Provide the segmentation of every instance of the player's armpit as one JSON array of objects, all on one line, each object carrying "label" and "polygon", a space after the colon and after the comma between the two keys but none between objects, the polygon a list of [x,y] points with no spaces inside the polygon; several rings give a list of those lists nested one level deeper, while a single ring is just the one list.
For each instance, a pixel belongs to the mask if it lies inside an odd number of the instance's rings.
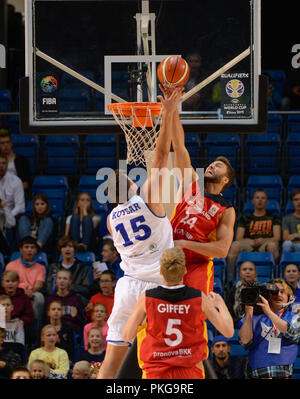
[{"label": "player's armpit", "polygon": [[126,342],[128,342],[134,339],[137,333],[137,332],[139,325],[143,323],[146,315],[145,306],[145,293],[143,293],[139,298],[136,304],[134,312],[132,314],[127,321],[124,327],[122,335],[122,339]]}]

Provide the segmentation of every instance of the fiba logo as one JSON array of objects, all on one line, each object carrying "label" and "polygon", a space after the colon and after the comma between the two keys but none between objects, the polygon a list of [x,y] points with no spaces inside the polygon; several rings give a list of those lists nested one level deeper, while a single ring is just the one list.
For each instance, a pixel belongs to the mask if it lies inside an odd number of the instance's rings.
[{"label": "fiba logo", "polygon": [[48,93],[52,93],[56,91],[58,86],[57,80],[52,76],[45,76],[41,81],[41,88],[43,92]]},{"label": "fiba logo", "polygon": [[236,99],[244,94],[244,84],[238,79],[233,79],[228,82],[227,81],[226,87],[225,89],[228,96],[234,99]]}]

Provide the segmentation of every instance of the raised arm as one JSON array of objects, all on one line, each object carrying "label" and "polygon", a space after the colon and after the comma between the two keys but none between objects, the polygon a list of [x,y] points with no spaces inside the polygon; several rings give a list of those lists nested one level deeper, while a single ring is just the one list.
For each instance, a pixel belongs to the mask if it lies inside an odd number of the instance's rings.
[{"label": "raised arm", "polygon": [[141,194],[145,199],[151,210],[159,216],[163,216],[165,212],[164,208],[161,202],[161,197],[164,172],[167,172],[168,159],[170,151],[173,126],[173,114],[177,108],[178,104],[180,101],[182,92],[182,88],[178,88],[173,91],[169,97],[165,98],[161,96],[158,97],[162,103],[163,110],[162,111],[162,124],[156,145],[154,158],[148,178],[141,190]]}]

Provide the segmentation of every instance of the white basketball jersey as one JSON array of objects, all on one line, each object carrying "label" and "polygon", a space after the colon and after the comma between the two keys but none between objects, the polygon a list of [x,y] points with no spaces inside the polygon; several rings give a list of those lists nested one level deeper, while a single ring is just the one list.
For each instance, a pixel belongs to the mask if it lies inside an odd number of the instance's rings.
[{"label": "white basketball jersey", "polygon": [[129,199],[126,203],[119,205],[113,209],[109,216],[109,220],[114,244],[120,255],[122,260],[120,265],[126,275],[142,280],[162,284],[163,280],[160,274],[160,265],[159,261],[163,250],[174,246],[172,228],[167,216],[161,217],[154,214],[140,196],[135,195]]}]

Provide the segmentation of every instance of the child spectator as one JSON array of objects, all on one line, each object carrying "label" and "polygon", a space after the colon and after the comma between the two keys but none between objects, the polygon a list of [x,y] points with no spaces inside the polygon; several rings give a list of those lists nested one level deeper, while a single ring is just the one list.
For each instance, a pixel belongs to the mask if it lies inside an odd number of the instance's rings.
[{"label": "child spectator", "polygon": [[31,379],[30,373],[26,366],[17,366],[12,372],[10,378],[11,379]]},{"label": "child spectator", "polygon": [[72,379],[89,379],[91,375],[91,366],[89,362],[84,360],[83,360],[75,363],[73,368],[72,371]]},{"label": "child spectator", "polygon": [[56,300],[51,302],[48,308],[47,314],[49,318],[49,323],[54,326],[58,334],[57,348],[58,347],[67,351],[69,359],[73,360],[74,344],[74,334],[73,330],[69,325],[62,322],[63,306],[61,301]]},{"label": "child spectator", "polygon": [[295,314],[300,312],[300,286],[299,277],[300,275],[299,266],[295,264],[287,264],[284,269],[284,278],[290,285],[293,289],[293,294],[295,298],[295,300],[293,304],[292,305],[292,310]]},{"label": "child spectator", "polygon": [[114,301],[114,288],[116,284],[116,276],[111,270],[106,270],[102,272],[98,281],[98,293],[96,293],[91,297],[89,302],[85,309],[86,313],[86,318],[89,322],[91,318],[91,311],[93,307],[96,303],[102,303],[106,306],[107,310],[107,320],[111,313],[113,307]]},{"label": "child spectator", "polygon": [[106,321],[107,315],[107,309],[105,305],[101,303],[96,303],[98,304],[95,304],[92,310],[91,316],[92,322],[85,325],[84,328],[84,334],[83,332],[84,340],[84,349],[87,350],[88,348],[88,340],[87,338],[89,330],[94,327],[97,327],[101,329],[104,345],[105,350],[107,345],[106,340],[108,329],[108,325]]},{"label": "child spectator", "polygon": [[75,257],[75,253],[77,250],[78,245],[76,241],[69,237],[65,236],[60,238],[58,242],[58,248],[62,258],[62,260],[56,263],[51,264],[49,268],[46,286],[46,290],[48,294],[53,293],[55,285],[55,280],[57,272],[61,270],[69,270],[71,274],[72,278],[71,285],[70,289],[76,293],[80,294],[82,300],[85,305],[87,304],[90,297],[89,289],[90,281],[90,269],[88,265],[79,261]]},{"label": "child spectator", "polygon": [[87,193],[82,192],[78,195],[75,203],[74,210],[73,214],[67,217],[66,222],[65,235],[72,237],[79,243],[79,250],[84,251],[98,252],[96,236],[100,223],[100,216],[96,215],[93,209],[92,200],[91,196]]},{"label": "child spectator", "polygon": [[7,264],[6,271],[13,270],[19,274],[20,279],[19,288],[24,289],[25,293],[31,300],[34,312],[34,317],[37,329],[39,330],[42,324],[42,320],[44,308],[44,296],[40,291],[42,290],[45,280],[46,272],[46,268],[34,260],[34,257],[39,249],[35,239],[29,236],[22,239],[20,246],[21,257]]},{"label": "child spectator", "polygon": [[39,359],[44,361],[49,366],[50,370],[49,378],[52,379],[60,378],[61,379],[66,379],[69,369],[69,360],[68,355],[66,351],[60,348],[56,347],[56,344],[58,337],[55,327],[51,325],[47,325],[42,328],[41,335],[41,340],[42,346],[36,349],[31,352],[29,357],[28,364],[30,364],[35,360]]},{"label": "child spectator", "polygon": [[[61,270],[57,273],[56,282],[56,291],[52,294],[47,297],[46,298],[45,308],[48,309],[50,304],[54,301],[58,301],[62,303],[63,309],[62,322],[68,325],[79,334],[82,334],[84,321],[83,312],[83,307],[81,297],[70,289],[72,282],[72,276],[70,270]],[[46,315],[47,322],[49,322],[49,317]]]},{"label": "child spectator", "polygon": [[13,270],[6,270],[2,276],[2,288],[0,288],[0,295],[7,295],[11,298],[13,305],[12,318],[19,318],[23,322],[24,328],[30,325],[33,319],[34,315],[32,304],[29,298],[25,293],[23,289],[19,287],[20,278],[17,272]]},{"label": "child spectator", "polygon": [[6,332],[4,328],[0,328],[0,379],[9,379],[12,372],[14,368],[20,365],[21,365],[21,356],[10,348],[3,345],[6,334]]},{"label": "child spectator", "polygon": [[31,236],[37,240],[37,243],[42,251],[48,254],[52,254],[54,250],[57,231],[57,221],[51,214],[50,206],[48,198],[45,194],[37,194],[33,200],[33,206],[32,211],[30,216],[24,215],[20,216],[17,225],[17,235],[19,240],[21,240],[27,236]]},{"label": "child spectator", "polygon": [[91,363],[94,362],[100,362],[104,361],[105,353],[101,328],[96,327],[92,327],[88,332],[87,337],[88,345],[88,349],[86,350],[81,351],[80,356],[79,355],[80,360],[86,360]]},{"label": "child spectator", "polygon": [[258,285],[257,275],[256,268],[254,262],[246,261],[241,264],[239,274],[240,272],[240,280],[236,284],[234,288],[230,293],[227,301],[227,305],[230,311],[234,321],[235,327],[236,328],[238,321],[243,317],[245,312],[245,308],[241,301],[241,292],[244,288],[253,286]]},{"label": "child spectator", "polygon": [[48,365],[44,360],[36,359],[30,363],[29,368],[30,374],[32,379],[48,379],[49,373],[50,373],[50,369]]},{"label": "child spectator", "polygon": [[11,348],[14,352],[18,353],[22,356],[24,348],[25,342],[24,333],[24,329],[23,324],[21,320],[17,318],[12,319],[11,316],[13,310],[13,306],[11,298],[7,295],[2,295],[0,298],[0,305],[3,305],[5,309],[5,326],[6,336],[4,342],[5,346]]}]

